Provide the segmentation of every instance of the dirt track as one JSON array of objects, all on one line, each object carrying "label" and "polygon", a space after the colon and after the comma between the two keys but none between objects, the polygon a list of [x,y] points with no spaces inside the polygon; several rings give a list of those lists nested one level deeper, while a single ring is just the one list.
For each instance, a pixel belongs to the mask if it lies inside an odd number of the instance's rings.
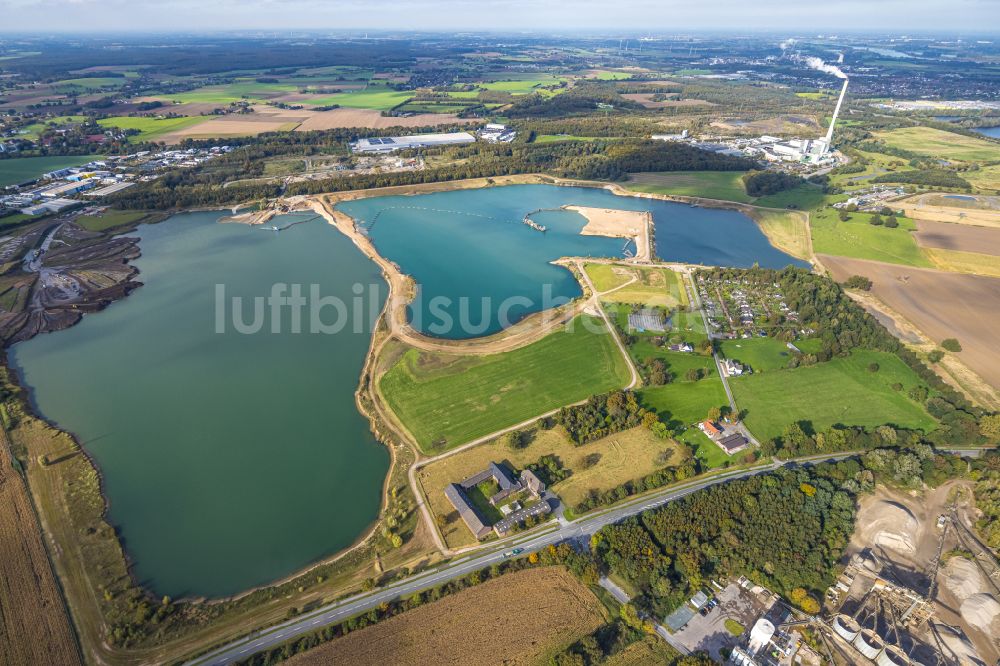
[{"label": "dirt track", "polygon": [[853,275],[864,275],[874,281],[871,293],[912,322],[924,333],[937,343],[946,338],[957,338],[964,349],[957,356],[993,386],[1000,388],[1000,349],[996,344],[996,332],[1000,326],[1000,279],[909,267],[878,262],[821,255],[821,260],[839,282]]}]

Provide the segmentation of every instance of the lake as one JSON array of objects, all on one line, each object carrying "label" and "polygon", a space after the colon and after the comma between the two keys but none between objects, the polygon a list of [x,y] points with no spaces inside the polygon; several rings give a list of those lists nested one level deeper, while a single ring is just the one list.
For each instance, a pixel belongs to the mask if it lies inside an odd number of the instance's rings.
[{"label": "lake", "polygon": [[[77,436],[102,473],[111,522],[119,531],[139,582],[159,595],[221,597],[279,579],[351,544],[377,516],[389,458],[355,407],[354,394],[369,344],[373,318],[380,312],[387,290],[378,268],[341,234],[311,213],[285,214],[272,222],[284,231],[216,223],[222,213],[187,213],[137,229],[142,255],[136,262],[144,286],[100,313],[87,315],[77,326],[16,345],[8,354],[41,415]],[[746,266],[805,265],[772,247],[753,221],[738,212],[615,195],[598,189],[545,186],[514,186],[407,197],[378,197],[340,205],[364,224],[379,250],[416,278],[426,296],[527,300],[514,317],[539,309],[546,289],[555,297],[572,298],[581,292],[571,272],[548,262],[562,256],[621,256],[632,246],[623,239],[579,235],[584,217],[558,208],[566,203],[653,212],[658,253],[667,260]],[[287,295],[293,285],[304,285],[308,301],[296,334],[293,313],[263,300],[277,283]],[[317,321],[327,334],[315,333],[312,304],[333,296],[350,305],[342,313],[327,307]],[[491,320],[484,333],[493,331],[494,310],[473,317],[473,323]],[[531,211],[544,234],[521,223]],[[451,337],[470,337],[457,327],[439,333]],[[348,327],[331,333],[338,320]]]},{"label": "lake", "polygon": [[[563,256],[622,257],[626,248],[625,240],[579,235],[586,221],[578,212],[558,210],[561,206],[571,205],[651,212],[655,223],[655,253],[666,261],[745,267],[758,263],[763,267],[809,266],[773,247],[754,221],[738,211],[697,207],[681,203],[616,195],[604,189],[539,185],[516,185],[418,195],[367,198],[339,203],[336,207],[353,218],[369,235],[381,255],[393,261],[418,283],[418,297],[409,311],[414,329],[433,336],[455,339],[476,337],[502,330],[501,314],[506,306],[508,324],[544,308],[551,299],[570,299],[581,295],[580,286],[569,271],[548,262]],[[548,229],[544,234],[522,223],[525,214],[542,209],[531,218]]]},{"label": "lake", "polygon": [[991,127],[985,127],[973,128],[973,132],[974,131],[985,136],[996,138],[1000,138],[1000,126],[993,126]]},{"label": "lake", "polygon": [[[367,421],[357,412],[353,396],[370,340],[367,312],[361,333],[350,328],[334,336],[291,333],[287,325],[278,333],[240,334],[227,324],[225,333],[215,333],[215,284],[225,284],[228,295],[252,297],[269,294],[273,282],[321,284],[323,294],[350,298],[354,282],[378,286],[384,299],[385,286],[377,267],[346,238],[319,218],[278,233],[236,224],[216,224],[219,213],[191,213],[138,229],[143,256],[136,261],[144,286],[102,312],[86,316],[77,326],[14,346],[10,355],[43,416],[76,434],[103,474],[110,522],[119,529],[139,581],[161,595],[227,595],[278,579],[351,544],[377,515],[389,461],[387,450],[370,435]],[[316,216],[298,214],[277,219],[276,225]]]}]

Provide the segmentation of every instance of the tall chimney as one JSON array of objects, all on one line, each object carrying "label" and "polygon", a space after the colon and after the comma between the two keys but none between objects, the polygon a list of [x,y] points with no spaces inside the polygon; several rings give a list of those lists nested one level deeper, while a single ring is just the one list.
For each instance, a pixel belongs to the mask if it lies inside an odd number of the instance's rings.
[{"label": "tall chimney", "polygon": [[832,146],[832,142],[834,127],[838,117],[847,89],[850,80],[845,79],[839,98],[832,117],[828,131],[825,138],[826,145],[828,151]]}]

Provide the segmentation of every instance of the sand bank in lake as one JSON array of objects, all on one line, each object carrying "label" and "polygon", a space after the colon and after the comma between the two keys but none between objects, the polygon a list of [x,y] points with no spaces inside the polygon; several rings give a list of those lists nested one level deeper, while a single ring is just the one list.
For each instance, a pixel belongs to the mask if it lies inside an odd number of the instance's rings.
[{"label": "sand bank in lake", "polygon": [[595,235],[611,237],[620,237],[633,239],[636,243],[637,250],[636,255],[637,259],[645,261],[650,260],[650,253],[649,230],[652,223],[652,215],[646,211],[634,211],[587,207],[571,205],[564,208],[578,213],[587,218],[587,223],[581,231],[582,235]]}]

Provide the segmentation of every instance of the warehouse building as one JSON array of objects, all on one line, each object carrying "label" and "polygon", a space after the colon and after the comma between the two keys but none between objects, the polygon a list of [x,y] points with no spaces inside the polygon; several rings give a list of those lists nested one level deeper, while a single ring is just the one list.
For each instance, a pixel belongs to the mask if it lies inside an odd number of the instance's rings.
[{"label": "warehouse building", "polygon": [[393,137],[379,137],[363,138],[351,144],[352,152],[375,153],[387,153],[401,150],[430,147],[475,143],[475,137],[467,132],[429,134]]}]

